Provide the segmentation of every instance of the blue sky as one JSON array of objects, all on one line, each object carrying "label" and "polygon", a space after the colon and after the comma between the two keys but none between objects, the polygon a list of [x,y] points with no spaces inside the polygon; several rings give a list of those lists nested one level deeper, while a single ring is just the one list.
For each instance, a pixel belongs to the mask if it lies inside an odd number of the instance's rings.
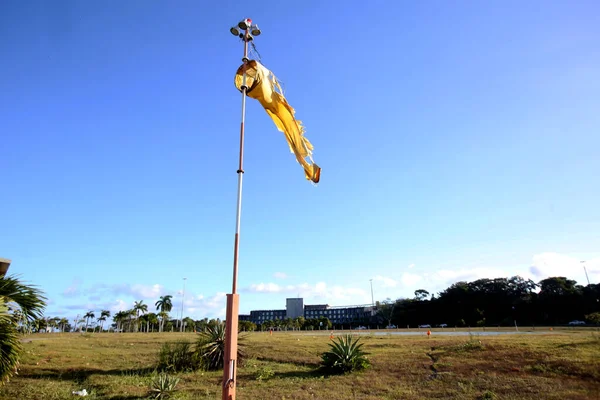
[{"label": "blue sky", "polygon": [[44,288],[50,300],[47,314],[72,317],[90,310],[130,308],[136,299],[153,305],[160,295],[173,294],[178,308],[186,276],[185,315],[224,318],[224,293],[230,293],[236,194],[236,176],[241,97],[232,82],[241,60],[243,44],[228,32],[241,18],[251,17],[264,32],[255,42],[263,62],[285,85],[286,95],[315,147],[314,160],[323,168],[319,186],[308,183],[283,138],[257,101],[248,101],[239,283],[242,311],[285,307],[285,298],[302,295],[306,303],[361,304],[370,302],[370,278],[377,299],[411,296],[416,288],[438,292],[457,280],[520,274],[537,280],[561,274],[586,283],[579,260],[586,260],[591,281],[600,281],[600,111],[600,7],[596,1],[458,2],[339,2],[219,2],[219,6],[184,0],[173,2],[3,2],[0,6],[0,91],[1,199],[0,257],[12,258],[11,272]]}]

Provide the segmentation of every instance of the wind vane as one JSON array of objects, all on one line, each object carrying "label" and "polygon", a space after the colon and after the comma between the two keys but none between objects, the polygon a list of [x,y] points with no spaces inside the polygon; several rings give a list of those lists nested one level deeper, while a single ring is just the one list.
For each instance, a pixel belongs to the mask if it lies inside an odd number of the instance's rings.
[{"label": "wind vane", "polygon": [[319,182],[321,169],[312,161],[312,154],[313,146],[304,135],[305,129],[301,122],[294,118],[295,110],[290,106],[285,98],[281,87],[273,73],[256,60],[249,60],[248,55],[248,45],[257,36],[261,34],[260,28],[247,17],[229,30],[235,36],[241,38],[244,44],[243,63],[237,70],[234,81],[236,87],[242,94],[242,111],[240,131],[239,162],[237,172],[238,178],[237,204],[234,251],[232,293],[227,295],[226,320],[226,331],[224,363],[222,400],[235,400],[236,396],[237,355],[239,300],[237,292],[237,284],[243,176],[244,129],[246,106],[246,96],[257,99],[274,122],[278,130],[284,133],[286,140],[291,151],[304,169],[306,179],[315,184]]}]

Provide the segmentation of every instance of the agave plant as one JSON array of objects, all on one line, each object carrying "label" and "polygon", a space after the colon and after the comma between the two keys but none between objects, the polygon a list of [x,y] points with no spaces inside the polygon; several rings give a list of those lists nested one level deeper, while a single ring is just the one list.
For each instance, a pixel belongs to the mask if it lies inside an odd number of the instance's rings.
[{"label": "agave plant", "polygon": [[41,291],[35,287],[24,284],[14,277],[0,277],[0,384],[6,383],[16,371],[18,367],[20,354],[22,349],[19,338],[18,329],[18,323],[28,324],[32,323],[35,319],[41,318],[45,305],[45,298]]},{"label": "agave plant", "polygon": [[153,379],[150,386],[150,390],[152,395],[155,399],[161,399],[169,397],[175,390],[175,388],[179,382],[180,378],[163,373],[161,373]]},{"label": "agave plant", "polygon": [[[215,325],[208,325],[205,330],[199,333],[199,337],[196,344],[196,355],[205,368],[209,370],[215,370],[223,368],[224,357],[225,353],[225,323],[219,323]],[[243,337],[238,340],[238,348],[237,361],[239,365],[245,355],[242,346],[239,342]]]},{"label": "agave plant", "polygon": [[361,350],[363,343],[359,343],[359,338],[353,339],[351,335],[346,335],[342,337],[339,337],[331,343],[329,344],[330,350],[322,354],[322,366],[331,373],[344,373],[368,368],[371,364],[366,356],[367,354]]},{"label": "agave plant", "polygon": [[194,370],[198,368],[198,366],[194,356],[194,353],[191,349],[191,343],[184,341],[180,341],[176,342],[167,342],[162,345],[159,355],[158,370],[165,371],[180,372],[190,370]]}]

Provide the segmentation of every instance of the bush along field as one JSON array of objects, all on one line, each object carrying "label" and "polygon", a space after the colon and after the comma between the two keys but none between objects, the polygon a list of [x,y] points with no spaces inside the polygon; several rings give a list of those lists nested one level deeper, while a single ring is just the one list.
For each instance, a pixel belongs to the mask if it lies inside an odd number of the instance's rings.
[{"label": "bush along field", "polygon": [[[357,332],[349,336],[299,332],[251,333],[243,336],[241,349],[243,362],[238,370],[237,399],[324,399],[328,400],[369,399],[597,399],[600,392],[600,335],[597,331],[580,329],[535,330],[512,335],[485,336],[475,333],[463,336],[441,335],[435,332],[429,337],[424,333],[414,336]],[[220,399],[222,374],[222,333],[217,330],[201,334],[185,333],[101,333],[35,334],[23,338],[23,353],[18,374],[0,388],[0,399],[73,399],[85,389],[88,399]]]}]

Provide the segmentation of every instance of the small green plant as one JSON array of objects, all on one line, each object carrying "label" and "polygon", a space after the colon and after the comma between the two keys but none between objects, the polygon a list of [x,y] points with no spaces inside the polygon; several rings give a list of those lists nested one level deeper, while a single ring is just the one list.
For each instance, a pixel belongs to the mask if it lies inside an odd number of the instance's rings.
[{"label": "small green plant", "polygon": [[[195,356],[202,366],[208,370],[215,370],[222,369],[224,360],[225,350],[225,323],[220,323],[212,326],[208,325],[204,331],[199,333],[199,337],[196,343]],[[243,337],[238,337],[238,345],[237,364],[240,366],[245,356],[245,352],[243,350],[243,345],[242,341]]]},{"label": "small green plant", "polygon": [[327,370],[332,373],[344,373],[366,369],[371,365],[366,355],[368,354],[361,350],[363,343],[359,343],[359,338],[353,339],[351,335],[346,335],[338,338],[329,344],[330,350],[321,355],[322,360],[321,365]]},{"label": "small green plant", "polygon": [[184,341],[179,341],[177,342],[168,342],[163,344],[159,354],[158,369],[162,371],[180,372],[183,371],[195,370],[198,366],[193,352],[191,343]]},{"label": "small green plant", "polygon": [[459,346],[458,350],[466,351],[470,351],[483,350],[484,347],[481,341],[482,340],[475,339],[475,336],[471,333],[469,331],[469,340]]},{"label": "small green plant", "polygon": [[480,397],[480,399],[485,400],[493,400],[497,399],[497,396],[493,391],[487,390],[485,391],[484,391]]},{"label": "small green plant", "polygon": [[270,367],[266,366],[265,366],[256,371],[255,378],[255,379],[259,381],[267,380],[273,377],[275,373],[274,372]]},{"label": "small green plant", "polygon": [[180,380],[180,378],[169,375],[165,373],[161,373],[154,378],[151,383],[150,388],[151,394],[153,398],[158,399],[163,399],[167,398],[174,392],[176,387]]}]

